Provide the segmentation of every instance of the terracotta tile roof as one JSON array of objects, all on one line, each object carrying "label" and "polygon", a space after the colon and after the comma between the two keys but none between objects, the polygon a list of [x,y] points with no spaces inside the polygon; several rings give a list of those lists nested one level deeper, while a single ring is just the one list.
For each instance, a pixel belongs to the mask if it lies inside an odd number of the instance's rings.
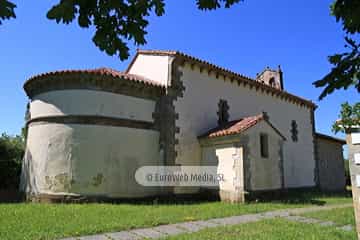
[{"label": "terracotta tile roof", "polygon": [[278,89],[257,81],[254,79],[232,71],[209,62],[195,57],[178,51],[166,50],[142,50],[138,49],[136,55],[131,62],[128,67],[126,71],[127,72],[129,71],[136,58],[139,54],[150,55],[168,56],[172,56],[178,58],[184,62],[188,62],[192,65],[198,65],[201,69],[203,68],[208,69],[214,72],[218,75],[222,75],[228,77],[229,79],[244,83],[256,89],[260,89],[269,94],[274,95],[278,97],[293,101],[300,104],[313,108],[317,107],[312,101],[308,100],[302,98],[287,92],[283,90]]},{"label": "terracotta tile roof", "polygon": [[346,144],[346,141],[342,139],[327,135],[320,133],[316,133],[316,137],[318,138],[325,139],[327,140],[336,142],[341,144],[344,145]]},{"label": "terracotta tile roof", "polygon": [[91,69],[77,70],[67,70],[53,71],[36,75],[27,80],[24,84],[24,87],[30,83],[35,80],[49,77],[54,76],[62,75],[83,74],[93,74],[97,76],[110,76],[116,78],[121,78],[121,79],[133,81],[156,87],[164,87],[159,83],[140,75],[126,73],[122,72],[109,68],[102,67],[102,68]]},{"label": "terracotta tile roof", "polygon": [[268,121],[266,116],[263,114],[258,114],[260,115],[251,116],[229,122],[221,126],[219,126],[208,131],[204,134],[201,135],[197,138],[210,138],[226,136],[231,135],[239,134],[250,128],[254,126],[261,121],[264,120],[284,139],[286,138]]},{"label": "terracotta tile roof", "polygon": [[[252,81],[253,79],[244,75],[231,71],[227,69],[211,63],[207,61],[201,59],[187,54],[179,51],[167,50],[148,50],[138,49],[136,54],[156,55],[158,55],[180,57],[185,58],[183,59],[194,61],[198,63],[203,64],[210,68],[216,69],[220,71],[227,72],[242,78],[247,79]],[[127,68],[126,72],[128,71],[132,64],[133,63],[130,63],[128,68]]]}]

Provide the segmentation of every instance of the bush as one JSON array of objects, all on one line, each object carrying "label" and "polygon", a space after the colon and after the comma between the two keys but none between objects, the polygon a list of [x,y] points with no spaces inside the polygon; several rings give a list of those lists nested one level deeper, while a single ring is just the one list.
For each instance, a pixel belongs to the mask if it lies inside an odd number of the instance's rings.
[{"label": "bush", "polygon": [[25,142],[23,137],[18,135],[14,136],[10,136],[4,133],[0,136],[0,189],[11,189],[18,188],[19,184],[20,176],[21,171],[22,159],[24,155],[25,147]]}]

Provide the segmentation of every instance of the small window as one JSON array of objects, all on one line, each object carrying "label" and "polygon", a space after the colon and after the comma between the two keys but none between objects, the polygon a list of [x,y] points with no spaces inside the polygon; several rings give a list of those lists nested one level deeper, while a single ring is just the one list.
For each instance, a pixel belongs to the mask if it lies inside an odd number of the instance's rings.
[{"label": "small window", "polygon": [[275,87],[276,87],[275,83],[275,79],[273,76],[271,79],[270,77],[269,84],[270,86]]},{"label": "small window", "polygon": [[294,120],[292,120],[291,125],[291,137],[293,142],[297,142],[298,140],[298,126],[296,121]]},{"label": "small window", "polygon": [[268,158],[269,154],[268,137],[268,135],[266,134],[260,134],[260,145],[261,157],[264,158]]},{"label": "small window", "polygon": [[218,113],[217,111],[218,119],[218,123],[220,126],[227,123],[229,119],[229,106],[226,100],[220,99],[219,103],[218,104]]}]

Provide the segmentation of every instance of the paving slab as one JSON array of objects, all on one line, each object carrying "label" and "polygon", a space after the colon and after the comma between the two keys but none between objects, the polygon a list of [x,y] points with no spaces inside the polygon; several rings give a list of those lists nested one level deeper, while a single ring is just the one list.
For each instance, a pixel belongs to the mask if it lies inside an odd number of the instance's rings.
[{"label": "paving slab", "polygon": [[273,211],[262,213],[260,214],[265,218],[269,218],[280,217],[284,217],[289,216],[289,212],[283,210],[279,210],[277,211]]},{"label": "paving slab", "polygon": [[109,240],[109,239],[106,235],[102,234],[97,234],[99,235],[94,235],[84,236],[76,238],[74,239],[79,240]]},{"label": "paving slab", "polygon": [[175,224],[170,224],[172,225],[163,225],[156,227],[153,228],[154,230],[164,234],[171,235],[175,235],[184,233],[188,232],[184,229],[180,228]]},{"label": "paving slab", "polygon": [[[319,206],[303,208],[278,210],[255,214],[251,214],[221,218],[212,219],[204,221],[200,220],[159,226],[150,228],[144,228],[112,233],[80,237],[74,237],[62,239],[63,240],[138,240],[144,238],[159,238],[171,235],[175,235],[183,233],[187,233],[196,232],[206,228],[210,228],[214,227],[239,224],[259,221],[265,219],[270,219],[278,217],[281,217],[288,220],[307,223],[315,223],[324,226],[335,226],[335,223],[330,221],[324,222],[316,219],[299,216],[296,216],[304,213],[311,212],[335,209],[338,208],[350,207],[353,205],[351,204],[340,204],[328,206]],[[348,225],[336,228],[348,231],[353,230],[353,226]]]},{"label": "paving slab", "polygon": [[347,231],[353,231],[354,227],[351,225],[346,225],[344,226],[336,228],[342,230]]},{"label": "paving slab", "polygon": [[182,223],[174,224],[179,228],[186,230],[186,232],[196,232],[206,228],[207,227],[199,225],[192,223],[194,222],[183,222],[185,223]]},{"label": "paving slab", "polygon": [[156,231],[152,228],[145,228],[141,229],[135,229],[128,232],[133,233],[136,235],[139,235],[140,237],[147,238],[156,238],[165,237],[166,235],[166,234]]},{"label": "paving slab", "polygon": [[111,233],[104,234],[112,240],[138,240],[142,238],[138,235],[135,234],[128,231],[123,231],[119,232]]},{"label": "paving slab", "polygon": [[333,226],[336,224],[334,222],[330,221],[325,221],[327,222],[323,222],[317,223],[321,226]]},{"label": "paving slab", "polygon": [[229,217],[216,219],[209,220],[210,222],[214,222],[215,224],[224,225],[233,225],[245,223],[260,221],[261,220],[265,218],[260,214],[252,214],[250,215],[246,215]]},{"label": "paving slab", "polygon": [[222,225],[215,222],[208,220],[210,221],[205,221],[199,220],[201,221],[194,221],[193,223],[207,228],[216,227]]}]

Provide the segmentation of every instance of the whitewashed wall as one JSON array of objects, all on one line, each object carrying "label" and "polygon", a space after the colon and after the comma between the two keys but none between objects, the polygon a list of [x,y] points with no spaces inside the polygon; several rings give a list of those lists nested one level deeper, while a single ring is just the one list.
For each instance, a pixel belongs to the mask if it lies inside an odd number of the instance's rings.
[{"label": "whitewashed wall", "polygon": [[[144,165],[158,165],[163,163],[159,153],[159,133],[154,130],[138,129],[134,128],[84,124],[40,123],[35,122],[29,126],[26,153],[22,175],[22,189],[28,192],[38,194],[79,194],[93,196],[122,197],[139,197],[158,194],[158,189],[142,187],[135,182],[134,173],[137,168]],[[152,101],[109,93],[84,90],[65,90],[45,93],[36,96],[30,106],[31,117],[67,115],[97,115],[135,120],[153,121],[151,116],[156,104]]]},{"label": "whitewashed wall", "polygon": [[171,65],[171,60],[172,58],[168,56],[161,56],[147,55],[139,54],[131,67],[130,66],[129,73],[144,76],[152,80],[160,83],[164,85],[164,86],[168,85],[169,76]]},{"label": "whitewashed wall", "polygon": [[[248,146],[248,155],[246,156],[250,162],[250,174],[251,178],[250,183],[250,190],[254,191],[261,190],[282,189],[281,180],[281,172],[280,165],[281,157],[280,153],[281,149],[281,143],[282,139],[266,122],[262,121],[255,126],[247,130],[244,134],[249,141]],[[261,157],[260,144],[260,133],[264,133],[268,135],[269,152],[269,156],[266,158]]]},{"label": "whitewashed wall", "polygon": [[[237,154],[238,148],[237,150],[233,143],[229,143],[225,144],[221,144],[217,145],[215,144],[202,147],[202,156],[201,165],[208,166],[217,166],[218,173],[224,174],[224,181],[220,182],[218,187],[208,187],[211,188],[216,188],[225,191],[232,192],[235,190],[234,183],[235,174],[234,167],[234,160],[233,155]],[[242,185],[243,187],[243,181],[241,181]],[[242,158],[240,161],[242,162]]]},{"label": "whitewashed wall", "polygon": [[103,116],[148,121],[153,121],[152,114],[155,107],[155,101],[117,94],[107,92],[88,90],[60,90],[58,91],[53,91],[40,94],[34,97],[30,104],[31,116],[32,118],[48,116],[80,115],[99,115]]},{"label": "whitewashed wall", "polygon": [[[246,190],[249,191],[282,189],[281,178],[282,180],[282,174],[280,166],[281,158],[281,143],[283,140],[266,122],[262,121],[253,127],[240,134],[202,140],[202,154],[201,165],[217,165],[219,172],[224,173],[225,181],[220,184],[220,189],[225,191],[234,192],[236,186],[242,190],[244,189],[244,171],[247,171],[247,163],[250,162],[250,171],[247,173],[250,177],[250,184]],[[260,150],[260,134],[268,134],[269,156],[266,158],[261,157]]]},{"label": "whitewashed wall", "polygon": [[157,194],[155,188],[142,187],[136,183],[134,177],[136,169],[144,165],[159,165],[161,161],[159,156],[158,141],[159,134],[155,131],[115,127],[71,124],[49,124],[45,125],[36,125],[29,128],[27,146],[25,168],[29,175],[29,179],[26,191],[38,194],[77,194],[94,196],[123,197],[138,197]]},{"label": "whitewashed wall", "polygon": [[[201,72],[196,68],[192,71],[189,65],[185,65],[184,67],[179,69],[183,72],[181,79],[186,89],[182,98],[180,98],[174,103],[176,110],[179,114],[179,118],[176,122],[176,126],[180,127],[180,132],[175,136],[180,141],[176,148],[178,155],[175,163],[186,165],[200,164],[201,150],[197,137],[200,134],[211,128],[217,126],[217,119],[218,103],[220,99],[226,99],[230,107],[229,111],[231,120],[237,119],[248,116],[256,115],[264,111],[268,113],[270,120],[273,124],[287,139],[284,145],[285,187],[307,187],[315,185],[314,178],[314,170],[315,166],[313,141],[311,119],[311,109],[299,106],[271,96],[236,84],[222,79],[216,79],[215,74],[208,75],[206,71]],[[296,120],[298,125],[298,142],[292,142],[290,133],[292,120]]]},{"label": "whitewashed wall", "polygon": [[321,189],[329,191],[343,191],[346,185],[344,160],[343,157],[343,148],[342,144],[334,141],[328,140],[317,136],[317,147],[319,162],[319,184]]}]

